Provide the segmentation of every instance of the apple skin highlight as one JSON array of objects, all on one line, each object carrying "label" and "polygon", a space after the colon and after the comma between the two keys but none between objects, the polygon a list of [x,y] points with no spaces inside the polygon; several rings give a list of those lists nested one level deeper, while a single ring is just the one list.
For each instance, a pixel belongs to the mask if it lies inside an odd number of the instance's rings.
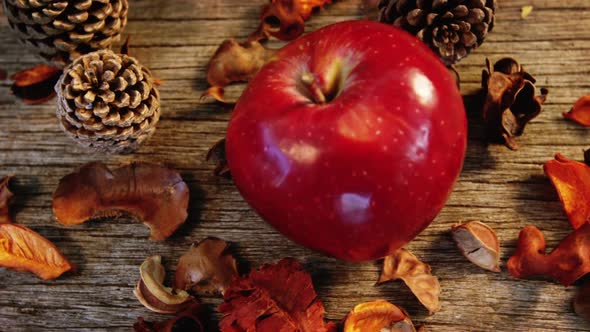
[{"label": "apple skin highlight", "polygon": [[349,21],[331,25],[301,37],[280,50],[272,61],[261,69],[238,101],[227,130],[226,147],[228,163],[236,186],[245,199],[260,216],[288,238],[302,245],[340,259],[351,261],[368,261],[383,257],[408,243],[432,222],[444,205],[461,170],[466,150],[467,122],[462,99],[454,79],[436,56],[424,45],[412,36],[392,26],[368,21]]}]

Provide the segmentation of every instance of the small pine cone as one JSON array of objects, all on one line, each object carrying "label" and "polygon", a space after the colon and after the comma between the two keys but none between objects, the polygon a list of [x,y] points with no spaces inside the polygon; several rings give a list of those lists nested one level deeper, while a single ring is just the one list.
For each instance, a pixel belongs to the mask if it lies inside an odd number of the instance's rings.
[{"label": "small pine cone", "polygon": [[100,152],[113,153],[129,153],[135,150],[154,133],[160,114],[160,100],[158,91],[154,85],[151,73],[134,58],[126,55],[118,55],[110,50],[101,50],[79,57],[66,67],[55,88],[58,96],[57,110],[60,126],[65,133],[80,144]]},{"label": "small pine cone", "polygon": [[495,22],[496,0],[380,0],[379,7],[379,20],[399,27],[415,35],[433,49],[447,65],[456,63],[466,56],[474,49],[481,45],[486,37],[488,32],[492,30]]},{"label": "small pine cone", "polygon": [[120,34],[127,22],[128,0],[3,0],[4,7],[11,28],[15,31],[22,42],[34,50],[44,58],[62,66],[79,56],[95,50],[107,48],[120,39]]}]

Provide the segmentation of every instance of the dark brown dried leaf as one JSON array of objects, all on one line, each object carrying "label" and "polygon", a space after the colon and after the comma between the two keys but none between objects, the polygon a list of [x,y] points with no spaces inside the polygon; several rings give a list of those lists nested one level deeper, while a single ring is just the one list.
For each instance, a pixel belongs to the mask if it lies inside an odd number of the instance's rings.
[{"label": "dark brown dried leaf", "polygon": [[62,70],[56,67],[43,64],[41,64],[14,74],[9,78],[14,82],[11,88],[12,93],[19,98],[26,104],[38,104],[53,98],[55,95],[54,87],[58,80],[62,72]]},{"label": "dark brown dried leaf", "polygon": [[8,185],[13,176],[10,175],[5,177],[0,180],[0,224],[7,223],[12,223],[12,218],[10,208],[10,206],[13,201],[14,194],[9,190]]}]

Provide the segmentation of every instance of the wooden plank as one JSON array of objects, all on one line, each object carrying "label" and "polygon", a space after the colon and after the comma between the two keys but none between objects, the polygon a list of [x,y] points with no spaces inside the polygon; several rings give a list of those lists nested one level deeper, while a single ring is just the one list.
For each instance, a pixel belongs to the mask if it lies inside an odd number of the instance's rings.
[{"label": "wooden plank", "polygon": [[[148,254],[162,254],[166,266],[172,271],[176,261],[192,242],[213,235],[236,243],[240,259],[253,267],[288,256],[300,259],[311,273],[330,320],[340,320],[357,303],[383,297],[407,308],[417,322],[428,324],[428,331],[589,331],[590,325],[573,315],[570,302],[578,286],[567,288],[544,280],[515,280],[506,273],[490,274],[468,263],[455,248],[447,232],[453,222],[477,219],[487,222],[496,229],[501,240],[503,262],[514,251],[519,230],[528,223],[540,226],[552,247],[571,230],[550,183],[543,175],[542,164],[559,151],[575,159],[581,159],[581,150],[588,147],[590,131],[560,118],[576,99],[590,90],[588,75],[590,71],[590,3],[586,0],[501,0],[496,27],[482,47],[457,66],[462,78],[462,92],[469,95],[478,89],[485,56],[495,60],[507,55],[519,59],[543,86],[551,90],[546,108],[519,140],[523,148],[516,153],[498,145],[486,145],[478,115],[471,113],[468,153],[464,170],[446,207],[431,226],[408,247],[432,266],[442,285],[442,311],[431,317],[400,282],[373,287],[379,271],[378,263],[352,264],[328,258],[292,244],[263,222],[248,207],[230,181],[214,177],[204,157],[209,146],[223,136],[231,110],[198,98],[207,87],[203,74],[208,60],[223,38],[243,38],[256,27],[261,0],[205,0],[197,1],[131,0],[130,22],[124,33],[132,36],[132,53],[166,83],[160,87],[164,112],[155,136],[133,156],[92,155],[72,143],[58,130],[53,102],[28,107],[10,95],[8,83],[0,81],[0,175],[15,173],[14,190],[17,195],[16,220],[50,238],[79,268],[79,274],[66,276],[54,281],[41,281],[29,274],[0,269],[0,331],[128,331],[138,315],[156,321],[166,317],[149,312],[133,297],[132,290],[138,276],[138,266]],[[166,242],[148,242],[148,228],[131,219],[97,221],[66,229],[55,222],[51,212],[51,195],[60,178],[85,162],[103,159],[109,166],[132,160],[161,161],[179,169],[192,191],[188,222]],[[38,59],[21,47],[9,29],[5,17],[0,14],[0,68],[12,73],[38,63]],[[307,31],[338,21],[367,16],[360,0],[338,1],[308,22]],[[520,19],[521,5],[534,5],[533,13],[525,20]],[[211,295],[201,299],[214,308],[220,299]],[[229,98],[239,96],[240,88],[230,91]]]}]

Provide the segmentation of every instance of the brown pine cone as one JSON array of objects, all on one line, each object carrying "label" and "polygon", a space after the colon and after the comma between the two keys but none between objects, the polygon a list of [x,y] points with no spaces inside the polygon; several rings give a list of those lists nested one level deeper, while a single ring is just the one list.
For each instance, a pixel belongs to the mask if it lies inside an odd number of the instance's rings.
[{"label": "brown pine cone", "polygon": [[58,97],[57,114],[61,127],[69,136],[80,144],[100,152],[115,153],[129,153],[135,150],[154,133],[160,114],[160,100],[158,91],[154,85],[151,73],[134,58],[126,55],[118,55],[110,50],[100,50],[80,57],[66,67],[56,86]]},{"label": "brown pine cone", "polygon": [[64,65],[82,54],[101,49],[108,48],[120,38],[120,34],[127,22],[128,0],[3,0],[4,6],[10,26],[18,35],[21,41],[45,58],[54,62],[59,65]]},{"label": "brown pine cone", "polygon": [[495,18],[495,12],[497,7],[496,0],[380,0],[379,7],[379,20],[399,27],[415,35],[433,49],[447,65],[453,64],[459,61],[480,45],[486,37],[488,32],[493,29]]}]

